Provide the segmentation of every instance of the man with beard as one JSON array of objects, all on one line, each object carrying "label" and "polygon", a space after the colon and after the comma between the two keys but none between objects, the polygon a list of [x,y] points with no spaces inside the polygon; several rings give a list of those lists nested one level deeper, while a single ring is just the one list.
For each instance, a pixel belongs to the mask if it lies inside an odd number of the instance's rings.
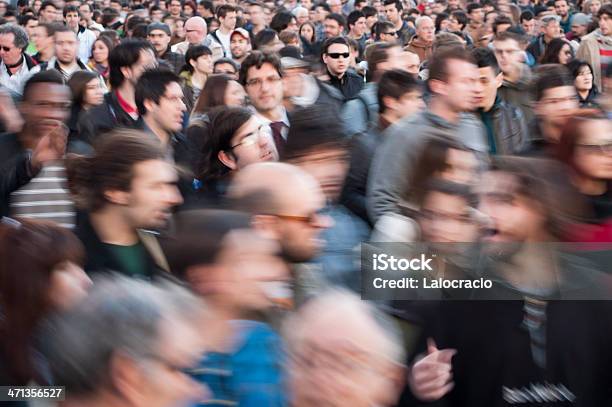
[{"label": "man with beard", "polygon": [[239,64],[240,64],[245,60],[252,48],[251,43],[250,37],[248,31],[242,28],[236,28],[230,36],[230,47],[232,59]]}]

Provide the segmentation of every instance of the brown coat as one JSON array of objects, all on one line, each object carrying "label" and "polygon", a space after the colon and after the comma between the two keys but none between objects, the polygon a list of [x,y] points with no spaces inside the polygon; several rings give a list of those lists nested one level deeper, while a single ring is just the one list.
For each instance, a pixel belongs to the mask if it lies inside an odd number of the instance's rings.
[{"label": "brown coat", "polygon": [[405,50],[409,51],[418,55],[420,59],[421,63],[427,60],[431,57],[432,53],[433,46],[433,42],[427,43],[419,38],[414,36],[405,49]]}]

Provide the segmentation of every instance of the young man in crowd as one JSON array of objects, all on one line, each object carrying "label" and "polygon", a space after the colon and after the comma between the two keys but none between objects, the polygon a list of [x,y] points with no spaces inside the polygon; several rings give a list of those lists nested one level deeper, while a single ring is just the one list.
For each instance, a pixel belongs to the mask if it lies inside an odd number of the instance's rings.
[{"label": "young man in crowd", "polygon": [[571,29],[571,25],[573,14],[570,10],[568,0],[554,0],[554,7],[556,15],[560,17],[560,26],[565,34],[569,33]]},{"label": "young man in crowd", "polygon": [[599,29],[583,37],[580,47],[577,53],[577,58],[582,59],[590,63],[593,68],[594,74],[594,84],[598,89],[602,89],[602,79],[607,68],[612,62],[612,4],[607,4],[602,6],[598,13],[599,23]]},{"label": "young man in crowd", "polygon": [[563,36],[559,21],[561,20],[557,15],[542,17],[541,24],[541,33],[529,46],[527,50],[535,60],[537,62],[544,54],[549,43],[554,39]]},{"label": "young man in crowd", "polygon": [[72,6],[67,6],[64,10],[64,18],[66,25],[76,33],[78,39],[79,45],[78,57],[84,64],[88,63],[91,56],[91,50],[96,38],[95,34],[92,31],[85,27],[80,25],[81,18],[78,7]]},{"label": "young man in crowd", "polygon": [[80,70],[87,71],[91,70],[84,62],[80,60],[78,55],[79,49],[79,40],[76,33],[70,28],[66,26],[58,26],[55,30],[54,36],[55,52],[55,56],[45,64],[41,64],[41,69],[55,69],[59,71],[67,82],[73,73]]},{"label": "young man in crowd", "polygon": [[147,38],[154,48],[159,63],[167,65],[174,73],[178,74],[185,64],[185,60],[184,56],[178,53],[171,51],[170,47],[171,33],[169,26],[163,23],[151,23],[147,28]]},{"label": "young man in crowd", "polygon": [[60,25],[52,23],[40,23],[34,30],[34,35],[32,39],[36,47],[37,53],[31,57],[39,64],[49,61],[55,54],[54,36],[55,30]]},{"label": "young man in crowd", "polygon": [[348,30],[348,37],[358,42],[359,46],[359,55],[361,59],[363,56],[367,39],[367,35],[365,34],[366,28],[366,17],[361,11],[357,11],[357,10],[350,13],[347,18]]},{"label": "young man in crowd", "polygon": [[406,44],[410,39],[414,33],[414,31],[402,18],[402,11],[403,9],[402,2],[398,0],[385,0],[384,3],[385,17],[386,15],[388,21],[394,25],[394,29],[401,44]]},{"label": "young man in crowd", "polygon": [[259,32],[268,27],[265,19],[264,6],[262,3],[256,2],[252,2],[248,4],[249,18],[249,23],[247,27],[248,30],[254,38]]},{"label": "young man in crowd", "polygon": [[222,57],[229,58],[231,57],[230,43],[230,37],[236,27],[236,9],[233,5],[225,4],[218,7],[216,11],[216,15],[219,20],[220,26],[216,31],[210,33],[207,38],[210,42],[210,47],[213,52],[213,59],[215,60]]},{"label": "young man in crowd", "polygon": [[[345,31],[346,25],[346,20],[343,15],[332,13],[326,16],[323,23],[324,31],[324,39],[327,39],[343,35]],[[324,43],[324,40],[320,41]]]},{"label": "young man in crowd", "polygon": [[236,63],[241,64],[245,60],[249,53],[252,49],[251,41],[249,33],[243,28],[236,28],[232,33],[230,37],[230,43],[231,57]]},{"label": "young man in crowd", "polygon": [[327,74],[329,77],[329,84],[339,90],[347,101],[356,97],[363,87],[363,78],[349,69],[349,65],[350,49],[348,41],[343,37],[333,37],[326,40],[322,49],[322,61],[325,65],[327,69]]},{"label": "young man in crowd", "polygon": [[471,39],[473,44],[478,44],[481,38],[484,34],[484,13],[483,9],[481,5],[477,3],[469,3],[466,9],[469,19],[469,23],[465,29],[465,32],[469,35]]}]

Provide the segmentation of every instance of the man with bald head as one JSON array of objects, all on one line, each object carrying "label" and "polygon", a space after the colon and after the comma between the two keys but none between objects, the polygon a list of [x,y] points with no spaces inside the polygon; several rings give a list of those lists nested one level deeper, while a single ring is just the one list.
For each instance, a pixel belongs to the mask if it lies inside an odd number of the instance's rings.
[{"label": "man with bald head", "polygon": [[312,299],[286,320],[283,329],[289,355],[289,387],[292,394],[292,407],[338,406],[391,406],[397,404],[405,375],[403,343],[401,333],[391,320],[355,294],[340,290],[330,290]]},{"label": "man with bald head", "polygon": [[196,16],[190,18],[186,21],[184,26],[185,34],[185,41],[179,43],[173,46],[171,50],[184,55],[189,47],[196,45],[206,45],[207,29],[206,21],[202,17]]}]

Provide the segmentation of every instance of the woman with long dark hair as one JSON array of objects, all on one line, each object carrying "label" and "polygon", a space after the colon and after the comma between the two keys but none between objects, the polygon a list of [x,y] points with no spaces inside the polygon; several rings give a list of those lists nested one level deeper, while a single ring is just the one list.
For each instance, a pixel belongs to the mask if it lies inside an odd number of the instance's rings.
[{"label": "woman with long dark hair", "polygon": [[68,122],[69,131],[69,140],[70,146],[73,151],[84,152],[79,149],[78,134],[78,130],[77,126],[79,119],[83,113],[96,106],[102,104],[105,91],[103,79],[98,73],[91,71],[77,71],[69,78],[68,85],[72,94],[72,100],[71,115]]},{"label": "woman with long dark hair", "polygon": [[548,45],[544,54],[541,59],[540,64],[558,64],[567,65],[574,57],[574,53],[571,46],[568,41],[563,38],[554,38]]},{"label": "woman with long dark hair", "polygon": [[189,47],[185,55],[186,64],[184,66],[180,76],[184,81],[183,92],[185,97],[185,101],[188,111],[191,111],[200,94],[206,83],[208,76],[212,74],[213,68],[212,52],[207,46],[201,45]]},{"label": "woman with long dark hair", "polygon": [[94,42],[92,46],[92,57],[87,66],[99,74],[103,77],[107,87],[109,87],[109,83],[108,80],[110,71],[109,64],[109,57],[110,53],[114,47],[113,41],[107,35],[100,35]]},{"label": "woman with long dark hair", "polygon": [[68,230],[50,222],[35,220],[2,218],[0,222],[0,381],[3,385],[24,386],[29,383],[48,384],[49,380],[37,364],[32,348],[35,331],[43,319],[52,313],[72,306],[85,296],[92,283],[81,267],[84,260],[84,251],[79,239]]},{"label": "woman with long dark hair", "polygon": [[588,62],[576,59],[571,61],[567,65],[567,67],[571,73],[574,80],[574,85],[578,94],[580,107],[585,108],[600,108],[596,101],[599,94],[593,80],[594,74],[592,67]]}]

